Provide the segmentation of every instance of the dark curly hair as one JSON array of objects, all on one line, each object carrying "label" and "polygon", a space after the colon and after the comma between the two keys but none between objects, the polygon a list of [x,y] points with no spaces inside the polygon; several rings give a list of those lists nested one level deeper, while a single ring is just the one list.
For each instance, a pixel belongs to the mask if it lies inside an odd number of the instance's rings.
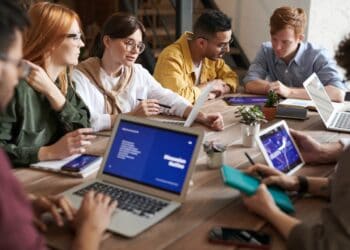
[{"label": "dark curly hair", "polygon": [[198,37],[204,36],[205,37],[215,36],[215,33],[219,32],[223,32],[231,30],[231,18],[230,18],[222,12],[217,10],[206,10],[196,21],[193,27],[193,33]]},{"label": "dark curly hair", "polygon": [[340,43],[338,47],[338,49],[335,55],[335,58],[339,66],[345,69],[345,75],[347,79],[350,79],[350,33],[348,36],[343,39]]}]

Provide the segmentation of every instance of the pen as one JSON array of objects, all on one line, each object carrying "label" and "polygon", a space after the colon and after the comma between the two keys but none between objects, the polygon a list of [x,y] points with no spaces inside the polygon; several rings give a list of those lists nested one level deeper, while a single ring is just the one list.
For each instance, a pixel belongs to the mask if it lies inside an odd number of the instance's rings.
[{"label": "pen", "polygon": [[246,152],[244,152],[245,155],[249,161],[252,165],[255,165],[255,163],[248,153]]},{"label": "pen", "polygon": [[[166,105],[164,104],[158,103],[158,105],[164,108],[171,109],[171,106]],[[143,99],[138,98],[137,100],[139,101],[143,101]]]},{"label": "pen", "polygon": [[[244,152],[244,153],[248,160],[252,165],[255,165],[255,162],[254,161],[247,152]],[[265,176],[261,171],[257,171],[257,175],[258,174],[260,178],[264,178]]]},{"label": "pen", "polygon": [[91,132],[87,133],[83,133],[86,135],[92,135],[104,137],[110,137],[111,135],[110,134],[106,134],[101,132]]}]

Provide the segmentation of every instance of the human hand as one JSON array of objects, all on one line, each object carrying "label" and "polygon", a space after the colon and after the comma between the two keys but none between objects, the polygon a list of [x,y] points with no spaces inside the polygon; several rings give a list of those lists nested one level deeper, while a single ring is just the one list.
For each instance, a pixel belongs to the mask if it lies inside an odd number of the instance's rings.
[{"label": "human hand", "polygon": [[31,69],[26,79],[28,83],[32,88],[46,96],[50,93],[52,89],[58,90],[57,86],[54,83],[52,79],[51,79],[43,68],[27,60],[25,62],[29,65]]},{"label": "human hand", "polygon": [[212,86],[211,94],[215,94],[215,97],[218,97],[227,93],[229,93],[230,89],[225,82],[220,79],[217,79],[207,82],[207,84],[211,84]]},{"label": "human hand", "polygon": [[266,219],[267,219],[271,216],[270,215],[278,211],[279,211],[279,209],[275,203],[270,193],[269,193],[265,184],[261,184],[254,195],[250,196],[243,195],[243,202],[248,209],[248,210],[257,214]]},{"label": "human hand", "polygon": [[134,115],[139,116],[145,116],[158,115],[161,111],[158,100],[154,99],[145,99],[147,100],[142,100],[131,113]]},{"label": "human hand", "polygon": [[89,191],[91,192],[86,193],[84,197],[80,207],[76,214],[75,221],[75,226],[78,234],[83,232],[85,230],[92,231],[100,236],[104,232],[108,225],[110,221],[111,216],[115,209],[116,209],[117,203],[116,201],[111,202],[111,198],[108,196],[101,193],[96,193],[93,191]]},{"label": "human hand", "polygon": [[261,176],[263,177],[262,182],[263,183],[267,185],[277,185],[286,190],[291,191],[297,191],[299,188],[299,182],[297,177],[295,176],[289,176],[275,169],[262,164],[256,164],[252,166],[245,170],[246,174],[253,175]]},{"label": "human hand", "polygon": [[222,115],[219,113],[203,114],[205,113],[200,112],[197,118],[198,121],[207,126],[213,129],[213,130],[220,131],[224,129],[224,123]]},{"label": "human hand", "polygon": [[269,88],[268,91],[273,91],[277,93],[279,95],[283,97],[287,98],[291,95],[292,91],[291,88],[288,87],[281,82],[279,81],[274,81],[276,82],[272,82],[269,84]]},{"label": "human hand", "polygon": [[310,163],[320,163],[322,158],[322,145],[310,136],[304,133],[297,131],[293,129],[290,129],[290,132],[294,139],[300,151],[305,162]]},{"label": "human hand", "polygon": [[40,161],[47,160],[54,160],[61,159],[65,158],[74,154],[82,154],[86,152],[85,146],[90,145],[92,139],[96,138],[96,136],[91,134],[93,131],[91,128],[81,128],[66,134],[62,137],[55,143],[49,146],[45,146],[40,148],[38,157]]},{"label": "human hand", "polygon": [[31,195],[30,198],[32,204],[34,215],[34,224],[42,231],[46,231],[47,228],[41,217],[43,213],[49,212],[58,226],[63,226],[64,222],[63,221],[63,217],[61,211],[65,217],[68,221],[72,221],[76,212],[76,211],[72,206],[68,199],[62,196],[35,196]]},{"label": "human hand", "polygon": [[208,94],[208,100],[212,100],[216,98],[216,94],[211,92]]}]

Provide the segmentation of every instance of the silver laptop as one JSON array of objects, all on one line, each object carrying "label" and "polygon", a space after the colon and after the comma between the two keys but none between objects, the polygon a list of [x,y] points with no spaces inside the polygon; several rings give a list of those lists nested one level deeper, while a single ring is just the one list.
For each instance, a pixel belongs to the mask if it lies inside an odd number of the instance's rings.
[{"label": "silver laptop", "polygon": [[197,157],[204,134],[198,130],[165,124],[142,118],[125,115],[118,115],[108,148],[105,154],[97,179],[84,183],[63,193],[71,200],[74,207],[79,207],[83,196],[87,191],[92,189],[98,192],[106,193],[118,202],[118,207],[113,215],[108,230],[129,237],[135,236],[164,218],[181,206],[185,198],[191,176],[194,170]]},{"label": "silver laptop", "polygon": [[335,107],[331,101],[323,85],[315,73],[313,73],[309,78],[305,80],[303,84],[306,90],[310,97],[313,101],[321,118],[327,129],[338,131],[346,132],[350,132],[350,113],[346,112],[349,107],[344,105]]},{"label": "silver laptop", "polygon": [[177,125],[181,125],[185,127],[191,127],[202,107],[208,98],[209,93],[211,92],[213,88],[213,84],[208,84],[201,92],[201,93],[191,111],[189,115],[185,121],[181,120],[164,119],[162,118],[154,117],[150,117],[149,119],[162,122],[164,123],[168,123]]}]

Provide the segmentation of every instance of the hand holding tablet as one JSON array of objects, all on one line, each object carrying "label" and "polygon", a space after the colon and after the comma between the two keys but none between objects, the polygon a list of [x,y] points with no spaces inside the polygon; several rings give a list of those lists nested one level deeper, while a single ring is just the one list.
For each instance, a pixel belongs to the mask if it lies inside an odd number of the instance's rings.
[{"label": "hand holding tablet", "polygon": [[283,120],[261,131],[256,138],[258,146],[261,150],[268,165],[284,173],[289,175],[293,173],[302,167],[305,163],[298,148],[289,131],[289,129],[285,121]]}]

